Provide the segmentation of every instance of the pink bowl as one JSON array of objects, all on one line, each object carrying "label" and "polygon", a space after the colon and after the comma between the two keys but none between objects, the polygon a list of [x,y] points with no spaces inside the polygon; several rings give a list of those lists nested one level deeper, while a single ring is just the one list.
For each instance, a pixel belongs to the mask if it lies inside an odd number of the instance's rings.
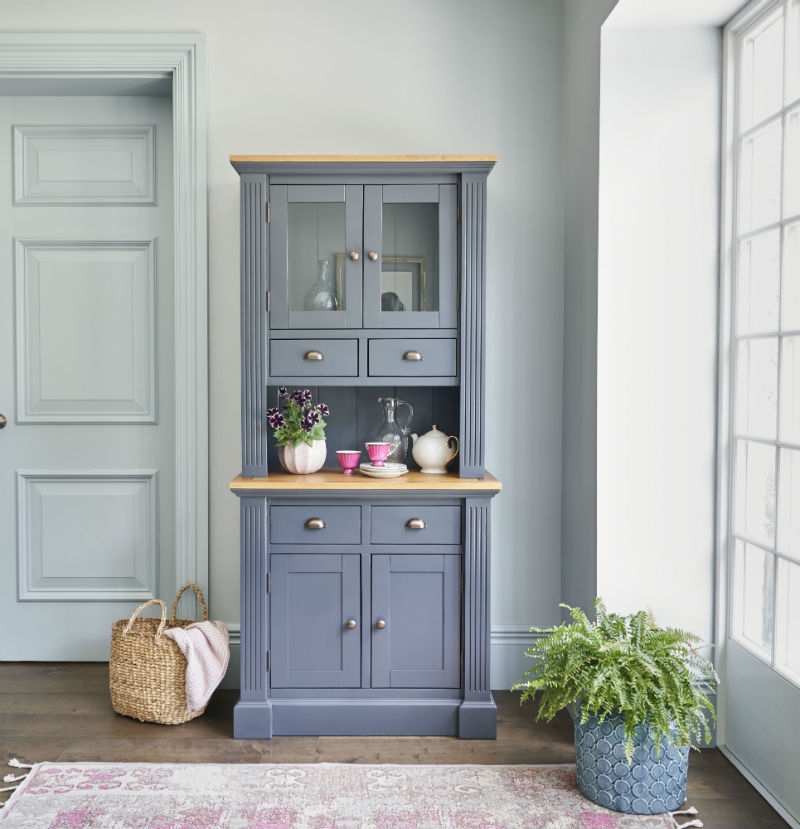
[{"label": "pink bowl", "polygon": [[361,455],[361,450],[338,450],[336,452],[339,463],[343,470],[343,474],[353,474],[353,470],[358,466]]},{"label": "pink bowl", "polygon": [[367,442],[366,444],[367,452],[372,462],[372,466],[383,466],[391,448],[392,443],[382,442]]}]

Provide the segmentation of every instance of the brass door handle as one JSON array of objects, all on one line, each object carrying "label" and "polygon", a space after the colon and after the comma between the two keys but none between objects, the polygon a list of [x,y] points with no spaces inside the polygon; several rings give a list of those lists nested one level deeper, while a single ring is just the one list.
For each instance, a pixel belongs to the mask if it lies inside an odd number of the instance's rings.
[{"label": "brass door handle", "polygon": [[324,354],[317,350],[311,350],[306,352],[303,359],[310,361],[320,361],[324,360]]},{"label": "brass door handle", "polygon": [[404,353],[403,357],[402,359],[406,361],[422,361],[423,359],[421,352],[413,350]]},{"label": "brass door handle", "polygon": [[324,520],[318,517],[314,517],[307,520],[304,525],[306,529],[317,530],[324,529],[326,525]]},{"label": "brass door handle", "polygon": [[375,251],[369,251],[368,254],[368,258],[372,261],[376,261],[378,258],[378,253]]},{"label": "brass door handle", "polygon": [[418,530],[425,529],[427,525],[424,519],[420,518],[412,518],[405,524],[408,529]]},{"label": "brass door handle", "polygon": [[356,628],[357,624],[356,620],[352,619],[349,619],[346,623],[346,628],[352,630]]},{"label": "brass door handle", "polygon": [[375,625],[377,629],[384,629],[386,626],[386,621],[383,619],[378,619]]},{"label": "brass door handle", "polygon": [[4,414],[0,414],[0,429],[4,429],[7,424],[7,419],[5,415]]},{"label": "brass door handle", "polygon": [[349,252],[349,257],[353,262],[358,261],[359,257],[359,253],[357,251],[353,250]]}]

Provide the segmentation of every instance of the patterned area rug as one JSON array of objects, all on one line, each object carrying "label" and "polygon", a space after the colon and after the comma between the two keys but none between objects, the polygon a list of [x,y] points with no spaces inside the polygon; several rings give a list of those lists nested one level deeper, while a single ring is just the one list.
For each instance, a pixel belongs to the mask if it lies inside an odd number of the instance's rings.
[{"label": "patterned area rug", "polygon": [[668,815],[641,817],[609,811],[586,800],[576,788],[575,766],[430,765],[426,766],[322,764],[296,765],[44,763],[36,765],[0,812],[1,829],[237,829],[496,829],[666,829],[675,825]]}]

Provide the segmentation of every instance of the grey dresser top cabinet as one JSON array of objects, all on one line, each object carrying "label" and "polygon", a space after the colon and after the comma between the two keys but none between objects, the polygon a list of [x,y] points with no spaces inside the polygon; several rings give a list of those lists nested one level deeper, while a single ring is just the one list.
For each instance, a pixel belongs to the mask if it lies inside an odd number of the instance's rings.
[{"label": "grey dresser top cabinet", "polygon": [[[241,179],[242,468],[230,485],[241,506],[241,691],[234,712],[234,737],[254,739],[276,735],[445,735],[473,738],[496,737],[497,711],[490,689],[490,503],[502,486],[484,467],[485,281],[486,184],[494,156],[235,156],[230,159]],[[334,450],[363,446],[379,423],[378,397],[399,397],[414,408],[413,431],[423,435],[433,425],[460,438],[460,453],[444,476],[416,470],[408,452],[409,473],[393,480],[340,474]],[[314,399],[328,404],[326,469],[310,475],[287,475],[279,466],[265,410],[277,405],[280,386],[312,388]]]},{"label": "grey dresser top cabinet", "polygon": [[[281,386],[344,389],[379,389],[381,393],[418,388],[415,401],[434,423],[461,437],[459,474],[469,477],[483,476],[483,413],[484,409],[486,181],[496,160],[495,156],[231,156],[241,181],[242,474],[265,477],[275,462],[268,449],[266,409],[276,404],[276,389]],[[341,414],[363,412],[362,397],[344,392],[335,397]],[[316,284],[326,284],[330,303],[323,309],[310,298]],[[352,437],[366,437],[366,426]],[[328,278],[319,282],[323,268]]]}]

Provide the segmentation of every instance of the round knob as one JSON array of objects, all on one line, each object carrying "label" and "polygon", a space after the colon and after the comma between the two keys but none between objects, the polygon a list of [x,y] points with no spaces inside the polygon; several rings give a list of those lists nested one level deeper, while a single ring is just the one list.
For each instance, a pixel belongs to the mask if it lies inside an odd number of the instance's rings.
[{"label": "round knob", "polygon": [[386,626],[386,621],[383,619],[378,619],[376,623],[376,628],[381,630],[385,628]]},{"label": "round knob", "polygon": [[375,261],[378,259],[378,255],[376,251],[369,251],[368,256],[368,257],[371,261]]},{"label": "round knob", "polygon": [[0,415],[0,429],[4,428],[7,424],[7,419],[5,415],[1,414]]},{"label": "round knob", "polygon": [[349,252],[349,257],[352,261],[356,261],[359,259],[359,255],[357,251],[354,250]]},{"label": "round knob", "polygon": [[357,622],[353,619],[349,619],[346,623],[346,628],[350,629],[351,630],[355,629],[357,626]]}]

